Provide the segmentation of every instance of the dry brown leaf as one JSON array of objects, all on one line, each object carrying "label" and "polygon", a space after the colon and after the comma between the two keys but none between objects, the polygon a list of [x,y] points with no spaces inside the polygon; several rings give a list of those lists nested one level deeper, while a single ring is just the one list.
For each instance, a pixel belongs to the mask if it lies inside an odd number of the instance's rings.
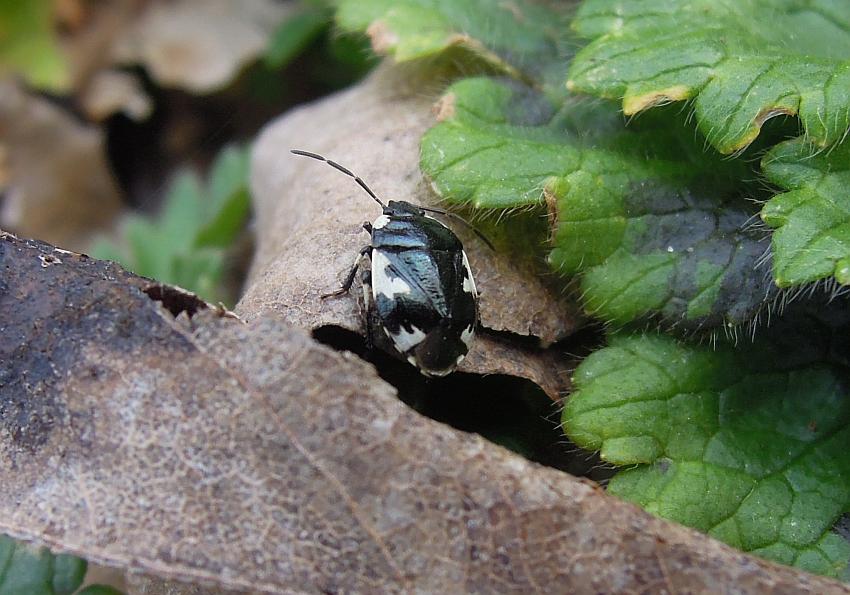
[{"label": "dry brown leaf", "polygon": [[[529,462],[501,448],[418,415],[404,405],[366,362],[323,346],[271,316],[246,324],[204,308],[199,302],[103,262],[4,234],[0,236],[0,310],[5,314],[0,353],[0,530],[104,563],[167,579],[216,585],[213,589],[159,585],[173,593],[219,592],[223,588],[272,593],[368,592],[523,593],[531,592],[850,593],[844,585],[747,556],[691,530],[654,517],[588,483]],[[197,311],[191,319],[179,311],[180,303]]]},{"label": "dry brown leaf", "polygon": [[119,190],[107,164],[103,133],[97,128],[80,123],[69,114],[43,98],[27,93],[11,80],[0,80],[0,151],[3,155],[3,173],[0,177],[0,189],[6,193],[0,208],[0,225],[24,235],[38,237],[50,242],[82,250],[89,243],[92,230],[105,229],[122,208]]},{"label": "dry brown leaf", "polygon": [[145,92],[137,75],[113,69],[112,47],[124,37],[147,0],[113,0],[109,2],[90,2],[78,0],[54,0],[53,10],[57,25],[61,25],[60,41],[63,55],[66,60],[70,82],[69,89],[87,117],[96,121],[102,121],[117,113],[123,113],[134,120],[145,120],[153,109],[152,100]]},{"label": "dry brown leaf", "polygon": [[144,91],[138,77],[126,72],[108,69],[96,72],[89,83],[80,93],[80,100],[83,108],[90,119],[96,121],[102,121],[117,113],[122,113],[133,120],[140,121],[147,119],[153,111],[153,104],[151,99]]},{"label": "dry brown leaf", "polygon": [[234,595],[244,593],[246,591],[239,591],[213,586],[205,586],[164,579],[149,575],[135,574],[128,575],[124,592],[128,595]]},{"label": "dry brown leaf", "polygon": [[140,9],[147,0],[113,0],[109,2],[80,2],[76,0],[61,0],[54,9],[62,29],[61,40],[63,55],[67,58],[72,90],[76,93],[89,91],[86,88],[91,80],[102,70],[112,67],[112,46],[123,37],[136,18]]},{"label": "dry brown leaf", "polygon": [[[328,325],[363,332],[357,285],[348,296],[321,301],[320,295],[336,288],[368,237],[360,225],[380,214],[378,206],[349,178],[318,162],[290,154],[291,147],[325,154],[360,175],[380,197],[433,205],[434,199],[418,168],[419,140],[425,129],[433,123],[432,97],[422,92],[422,81],[386,66],[356,87],[288,115],[267,127],[255,145],[252,164],[252,193],[257,214],[257,250],[246,292],[237,309],[250,317],[273,312],[293,324],[310,330]],[[544,346],[572,334],[580,322],[578,307],[544,284],[530,265],[513,263],[509,255],[491,252],[471,231],[453,223],[467,250],[481,295],[482,326],[488,329],[537,338]],[[469,357],[462,364],[460,370],[479,373],[510,373],[536,381],[552,398],[567,388],[567,366],[549,357],[543,349],[519,348],[509,351],[507,342],[480,334]]]},{"label": "dry brown leaf", "polygon": [[109,586],[117,590],[121,593],[127,593],[127,583],[126,574],[122,569],[111,567],[102,566],[89,563],[87,569],[83,583],[80,587],[81,590],[91,585],[96,585]]},{"label": "dry brown leaf", "polygon": [[140,63],[145,66],[153,79],[162,86],[179,88],[198,94],[213,92],[225,86],[249,62],[255,58],[265,49],[271,34],[294,5],[268,0],[245,0],[238,2],[227,0],[178,0],[166,2],[161,1],[149,3],[144,12],[113,47],[113,56],[119,63]]}]

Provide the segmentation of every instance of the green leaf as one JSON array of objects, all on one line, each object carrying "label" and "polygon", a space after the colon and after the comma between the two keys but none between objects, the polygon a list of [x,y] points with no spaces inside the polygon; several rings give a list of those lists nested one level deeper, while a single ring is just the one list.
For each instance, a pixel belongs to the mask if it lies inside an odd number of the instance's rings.
[{"label": "green leaf", "polygon": [[30,0],[23,2],[16,0],[0,0],[0,76],[11,72],[20,74],[32,85],[49,91],[60,92],[66,90],[70,83],[68,67],[60,51],[53,28],[52,9],[54,4],[49,0]]},{"label": "green leaf", "polygon": [[[696,528],[741,549],[818,573],[839,577],[850,562],[850,544],[830,530],[842,513],[850,511],[850,400],[844,371],[814,360],[819,349],[805,350],[811,344],[778,346],[771,336],[743,349],[694,347],[657,335],[622,335],[612,337],[609,346],[592,354],[577,369],[574,379],[575,391],[565,406],[562,421],[565,432],[580,447],[600,451],[603,460],[629,468],[621,471],[610,481],[609,490],[659,515]],[[811,359],[799,360],[800,352]]]},{"label": "green leaf", "polygon": [[547,204],[556,222],[548,261],[554,269],[566,275],[582,273],[581,288],[588,312],[619,325],[651,316],[684,330],[739,323],[750,319],[775,293],[767,271],[753,273],[767,246],[762,234],[744,226],[751,215],[747,203],[740,198],[739,180],[748,177],[743,165],[703,151],[684,124],[659,126],[647,117],[626,132],[618,115],[605,104],[576,103],[574,99],[555,106],[536,92],[518,84],[478,77],[452,84],[441,104],[442,122],[427,132],[422,140],[421,167],[442,197],[455,204],[468,204],[481,209],[503,209]]},{"label": "green leaf", "polygon": [[208,246],[228,247],[241,230],[250,210],[250,196],[247,186],[250,164],[250,156],[247,151],[233,147],[223,149],[212,168],[209,181],[209,199],[211,203],[208,209],[211,215],[195,236],[195,245],[199,247]]},{"label": "green leaf", "polygon": [[850,123],[850,14],[843,3],[832,0],[740,0],[732,3],[707,0],[584,0],[573,24],[579,35],[594,40],[576,55],[569,72],[568,88],[604,97],[621,99],[625,114],[634,114],[657,105],[692,98],[697,124],[710,143],[723,154],[741,150],[756,138],[765,120],[780,115],[798,115],[810,141],[824,147],[842,140]]},{"label": "green leaf", "polygon": [[160,214],[156,219],[135,215],[128,218],[123,229],[127,251],[104,240],[96,241],[91,250],[92,256],[116,261],[138,274],[187,289],[210,301],[221,301],[226,252],[244,225],[250,210],[250,196],[248,190],[249,158],[247,150],[232,147],[222,150],[212,167],[206,185],[192,172],[183,172],[176,177],[170,186]]},{"label": "green leaf", "polygon": [[296,57],[320,34],[328,27],[330,20],[330,15],[328,11],[310,7],[304,7],[293,15],[282,22],[271,38],[264,57],[264,62],[267,67],[274,69],[280,69],[287,65]]},{"label": "green leaf", "polygon": [[[163,239],[161,231],[155,222],[140,216],[130,216],[124,227],[124,234],[129,247],[130,256],[127,261],[118,261],[140,275],[163,281],[171,278],[171,256],[174,251],[170,244],[175,244],[174,240]],[[93,257],[100,258],[101,254],[93,253]]]},{"label": "green leaf", "polygon": [[88,565],[84,560],[68,555],[53,555],[45,548],[33,547],[4,535],[0,535],[0,595],[69,595],[78,589],[82,582]]},{"label": "green leaf", "polygon": [[211,197],[205,193],[200,179],[194,171],[184,171],[177,175],[172,182],[163,205],[158,226],[163,238],[173,250],[186,249],[193,244],[192,235],[189,231],[197,228],[198,224],[205,216],[206,206],[211,206]]},{"label": "green leaf", "polygon": [[829,152],[818,152],[803,139],[795,139],[778,145],[767,154],[762,161],[763,172],[770,181],[790,191],[775,196],[763,207],[762,218],[767,224],[775,228],[772,239],[774,258],[774,277],[778,285],[782,287],[805,283],[832,276],[841,284],[850,285],[850,144],[844,143]]},{"label": "green leaf", "polygon": [[454,0],[340,0],[336,20],[344,30],[369,32],[374,50],[380,53],[389,53],[400,62],[432,56],[453,47],[465,48],[492,66],[519,79],[540,81],[549,76],[543,72],[551,67],[558,68],[563,76],[563,62],[558,59],[566,54],[566,13],[520,0],[505,2],[498,0],[469,0],[461,2]]}]

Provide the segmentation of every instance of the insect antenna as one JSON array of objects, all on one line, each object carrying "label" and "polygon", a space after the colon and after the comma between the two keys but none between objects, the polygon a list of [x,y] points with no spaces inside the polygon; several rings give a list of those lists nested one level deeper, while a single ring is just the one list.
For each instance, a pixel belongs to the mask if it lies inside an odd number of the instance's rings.
[{"label": "insect antenna", "polygon": [[495,248],[491,241],[480,231],[465,219],[459,215],[450,211],[417,205],[416,206],[424,211],[440,214],[461,222],[475,233],[491,250],[495,251]]},{"label": "insect antenna", "polygon": [[366,191],[382,208],[386,208],[386,206],[376,195],[361,178],[343,166],[318,154],[313,153],[301,150],[296,150],[292,149],[291,153],[301,156],[309,157],[326,163],[332,167],[354,179],[360,187]]}]

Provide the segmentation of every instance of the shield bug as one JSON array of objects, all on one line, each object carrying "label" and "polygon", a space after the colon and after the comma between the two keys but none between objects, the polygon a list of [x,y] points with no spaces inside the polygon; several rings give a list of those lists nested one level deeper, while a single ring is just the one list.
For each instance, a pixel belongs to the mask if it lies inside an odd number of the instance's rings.
[{"label": "shield bug", "polygon": [[[428,213],[441,214],[469,224],[457,215],[443,210],[417,205],[404,201],[381,201],[362,179],[343,166],[318,154],[292,149],[294,154],[322,161],[350,177],[382,207],[382,214],[371,223],[364,223],[363,227],[371,236],[371,242],[362,248],[339,290],[321,297],[325,298],[345,294],[350,289],[362,259],[368,255],[372,266],[361,273],[365,301],[367,334],[383,332],[394,350],[427,377],[442,377],[452,372],[468,353],[478,322],[478,295],[467,257],[461,242],[452,230]],[[490,242],[474,228],[476,233],[492,248]]]}]

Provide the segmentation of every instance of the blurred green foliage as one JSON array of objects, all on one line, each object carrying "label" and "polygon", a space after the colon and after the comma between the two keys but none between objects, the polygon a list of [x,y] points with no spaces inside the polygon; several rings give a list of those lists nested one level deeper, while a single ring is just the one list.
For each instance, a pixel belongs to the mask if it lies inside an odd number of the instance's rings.
[{"label": "blurred green foliage", "polygon": [[137,274],[185,288],[212,302],[228,301],[221,283],[225,271],[227,251],[244,226],[250,207],[250,197],[248,189],[249,155],[247,148],[227,147],[217,156],[205,183],[194,171],[184,171],[177,175],[170,186],[160,212],[156,217],[129,215],[122,228],[121,242],[117,244],[105,239],[97,240],[91,250],[91,255],[96,258],[116,261]]},{"label": "blurred green foliage", "polygon": [[0,0],[0,76],[13,72],[19,74],[30,84],[36,87],[50,91],[65,91],[69,83],[69,74],[66,61],[60,51],[53,28],[52,7],[53,3],[49,0]]},{"label": "blurred green foliage", "polygon": [[271,38],[263,59],[265,66],[271,69],[279,69],[284,67],[305,50],[308,45],[329,28],[332,13],[328,10],[320,7],[305,6],[290,17],[282,22]]}]

